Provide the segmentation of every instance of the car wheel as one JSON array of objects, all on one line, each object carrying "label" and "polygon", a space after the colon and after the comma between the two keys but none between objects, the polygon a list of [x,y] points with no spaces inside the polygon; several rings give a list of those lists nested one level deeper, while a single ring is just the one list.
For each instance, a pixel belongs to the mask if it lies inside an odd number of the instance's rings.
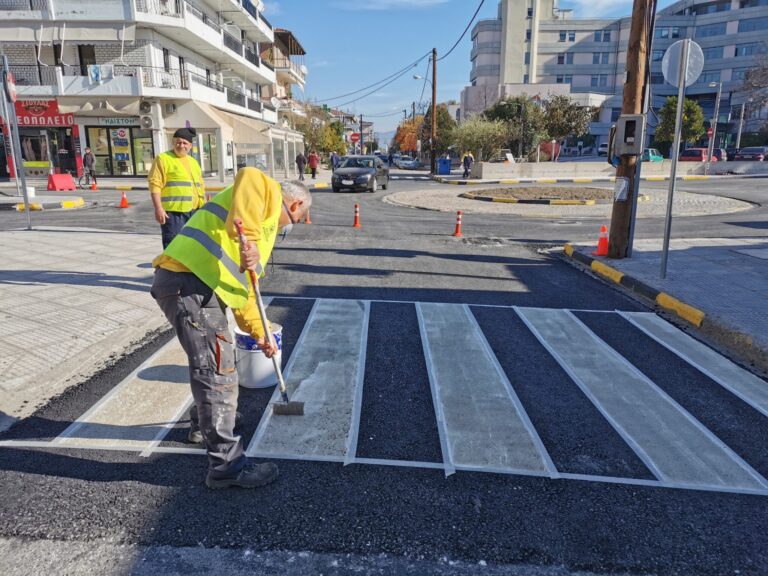
[{"label": "car wheel", "polygon": [[374,177],[371,182],[371,186],[369,192],[373,193],[377,191],[378,187],[378,182],[376,178],[377,177]]},{"label": "car wheel", "polygon": [[388,188],[389,179],[388,177],[382,185],[382,189],[384,190],[387,190]]}]

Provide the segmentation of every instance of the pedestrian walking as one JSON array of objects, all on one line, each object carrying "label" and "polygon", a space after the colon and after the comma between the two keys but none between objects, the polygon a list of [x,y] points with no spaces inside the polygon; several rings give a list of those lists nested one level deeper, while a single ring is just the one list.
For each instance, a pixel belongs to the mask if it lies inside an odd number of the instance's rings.
[{"label": "pedestrian walking", "polygon": [[388,155],[387,160],[388,158],[388,165],[391,167],[393,164],[393,154],[391,151]]},{"label": "pedestrian walking", "polygon": [[305,168],[307,163],[307,159],[300,150],[295,159],[295,161],[299,175],[299,180],[302,181],[305,179]]},{"label": "pedestrian walking", "polygon": [[463,174],[463,178],[466,179],[470,177],[471,171],[472,166],[474,162],[473,156],[471,152],[465,152],[462,158]]},{"label": "pedestrian walking", "polygon": [[90,180],[92,180],[93,184],[97,184],[97,181],[95,171],[95,157],[90,148],[91,147],[86,147],[82,158],[84,170],[85,174],[90,176]]},{"label": "pedestrian walking", "polygon": [[205,193],[202,172],[197,160],[189,154],[196,136],[195,128],[181,128],[173,134],[173,149],[159,155],[154,161],[148,175],[149,188],[155,211],[155,219],[161,226],[162,243],[164,250],[197,210],[204,204]]},{"label": "pedestrian walking", "polygon": [[310,154],[307,159],[309,166],[311,170],[311,175],[312,179],[316,179],[317,171],[320,159],[316,151],[314,149]]},{"label": "pedestrian walking", "polygon": [[330,157],[331,164],[331,168],[334,173],[336,169],[337,169],[340,163],[340,158],[338,154],[334,151],[332,151]]},{"label": "pedestrian walking", "polygon": [[[246,167],[238,171],[234,185],[227,187],[193,215],[187,224],[154,261],[155,273],[151,294],[171,324],[188,358],[191,390],[197,414],[196,422],[207,450],[209,466],[205,482],[209,488],[258,487],[274,481],[279,474],[275,463],[248,465],[241,437],[234,432],[237,414],[238,376],[235,367],[234,348],[228,327],[226,309],[231,308],[238,326],[255,338],[260,348],[270,359],[278,350],[264,330],[254,296],[254,290],[245,273],[246,269],[256,271],[265,270],[278,233],[287,233],[293,224],[303,221],[311,205],[311,196],[305,187],[297,182],[278,183],[256,168]],[[238,243],[235,219],[241,219],[248,242],[244,246]]]}]

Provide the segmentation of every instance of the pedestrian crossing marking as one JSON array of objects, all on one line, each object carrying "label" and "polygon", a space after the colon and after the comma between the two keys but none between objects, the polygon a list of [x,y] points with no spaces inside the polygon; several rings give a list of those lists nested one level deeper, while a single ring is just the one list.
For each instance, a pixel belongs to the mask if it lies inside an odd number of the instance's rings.
[{"label": "pedestrian crossing marking", "polygon": [[556,474],[554,467],[508,380],[499,366],[469,309],[462,305],[417,303],[417,311],[429,376],[433,391],[440,434],[444,439],[443,456],[448,475],[457,465],[467,468],[492,469],[509,473],[521,471]]},{"label": "pedestrian crossing marking", "polygon": [[[367,328],[370,303],[353,300],[318,300],[314,306],[301,338],[291,356],[291,363],[284,376],[290,399],[306,403],[303,417],[273,416],[271,410],[265,410],[256,433],[247,450],[249,456],[269,457],[274,454],[304,456],[304,455],[346,458],[356,449],[357,437],[355,417],[359,418],[359,391],[365,366],[364,352],[367,341]],[[279,401],[279,390],[276,389],[272,401]]]},{"label": "pedestrian crossing marking", "polygon": [[690,414],[622,356],[598,337],[568,310],[529,309],[517,309],[519,315],[538,339],[659,480],[694,486],[728,487],[757,490],[768,489],[768,482]]},{"label": "pedestrian crossing marking", "polygon": [[177,340],[173,339],[137,371],[125,379],[96,405],[68,427],[57,439],[57,443],[65,446],[79,443],[86,439],[90,445],[109,445],[118,443],[149,449],[160,441],[191,404],[192,400],[189,384],[189,371],[187,357]]},{"label": "pedestrian crossing marking", "polygon": [[[436,419],[444,422],[439,426],[444,462],[424,462],[356,457],[358,435],[371,300],[329,300],[296,297],[314,302],[284,373],[294,399],[307,402],[305,417],[273,417],[266,410],[246,452],[252,456],[294,460],[441,470],[445,475],[465,471],[572,480],[763,495],[768,497],[768,482],[745,461],[569,311],[481,304],[477,307],[513,308],[539,341],[656,475],[657,480],[572,473],[556,468],[474,316],[472,305],[413,302],[419,322]],[[184,414],[189,401],[186,358],[175,340],[165,346],[53,440],[0,440],[0,447],[135,452],[144,456],[162,454],[206,455],[202,448],[161,441]],[[766,382],[739,368],[650,312],[582,311],[622,317],[731,392],[759,409]],[[459,371],[447,361],[453,355],[467,365]]]},{"label": "pedestrian crossing marking", "polygon": [[768,416],[768,387],[764,381],[755,376],[657,316],[627,312],[619,312],[620,315],[660,344],[756,409],[765,416]]}]

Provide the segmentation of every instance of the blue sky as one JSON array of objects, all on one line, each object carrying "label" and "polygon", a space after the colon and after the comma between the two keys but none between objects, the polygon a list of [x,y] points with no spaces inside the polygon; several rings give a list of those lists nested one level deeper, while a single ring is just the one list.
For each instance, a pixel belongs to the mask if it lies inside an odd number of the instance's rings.
[{"label": "blue sky", "polygon": [[[394,74],[436,47],[439,57],[447,52],[459,37],[479,5],[479,0],[265,0],[265,14],[274,26],[292,30],[307,52],[305,62],[309,70],[304,98],[314,101],[324,101],[362,88]],[[342,108],[371,117],[375,124],[375,130],[381,132],[393,130],[401,118],[404,107],[410,111],[412,101],[430,102],[431,88],[421,80],[413,80],[413,74],[424,75],[429,61],[425,58],[416,68],[380,90]],[[438,101],[458,100],[463,87],[469,84],[471,38],[469,32],[447,59],[438,62]],[[573,8],[575,17],[607,17],[631,14],[632,0],[561,0],[561,8]],[[477,19],[495,18],[497,12],[498,0],[485,0]],[[326,101],[329,106],[338,106],[367,94],[371,89],[347,97]],[[659,0],[660,9],[671,4],[673,0]]]}]

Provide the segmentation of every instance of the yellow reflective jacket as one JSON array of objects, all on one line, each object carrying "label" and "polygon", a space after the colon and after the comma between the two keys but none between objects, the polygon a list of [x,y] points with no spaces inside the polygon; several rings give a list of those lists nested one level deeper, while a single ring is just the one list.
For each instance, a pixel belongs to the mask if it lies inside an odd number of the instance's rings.
[{"label": "yellow reflective jacket", "polygon": [[202,204],[203,193],[203,178],[200,166],[193,157],[187,156],[185,160],[180,159],[172,150],[163,153],[157,157],[157,163],[161,165],[165,177],[160,195],[163,209],[172,212],[191,212]]}]

